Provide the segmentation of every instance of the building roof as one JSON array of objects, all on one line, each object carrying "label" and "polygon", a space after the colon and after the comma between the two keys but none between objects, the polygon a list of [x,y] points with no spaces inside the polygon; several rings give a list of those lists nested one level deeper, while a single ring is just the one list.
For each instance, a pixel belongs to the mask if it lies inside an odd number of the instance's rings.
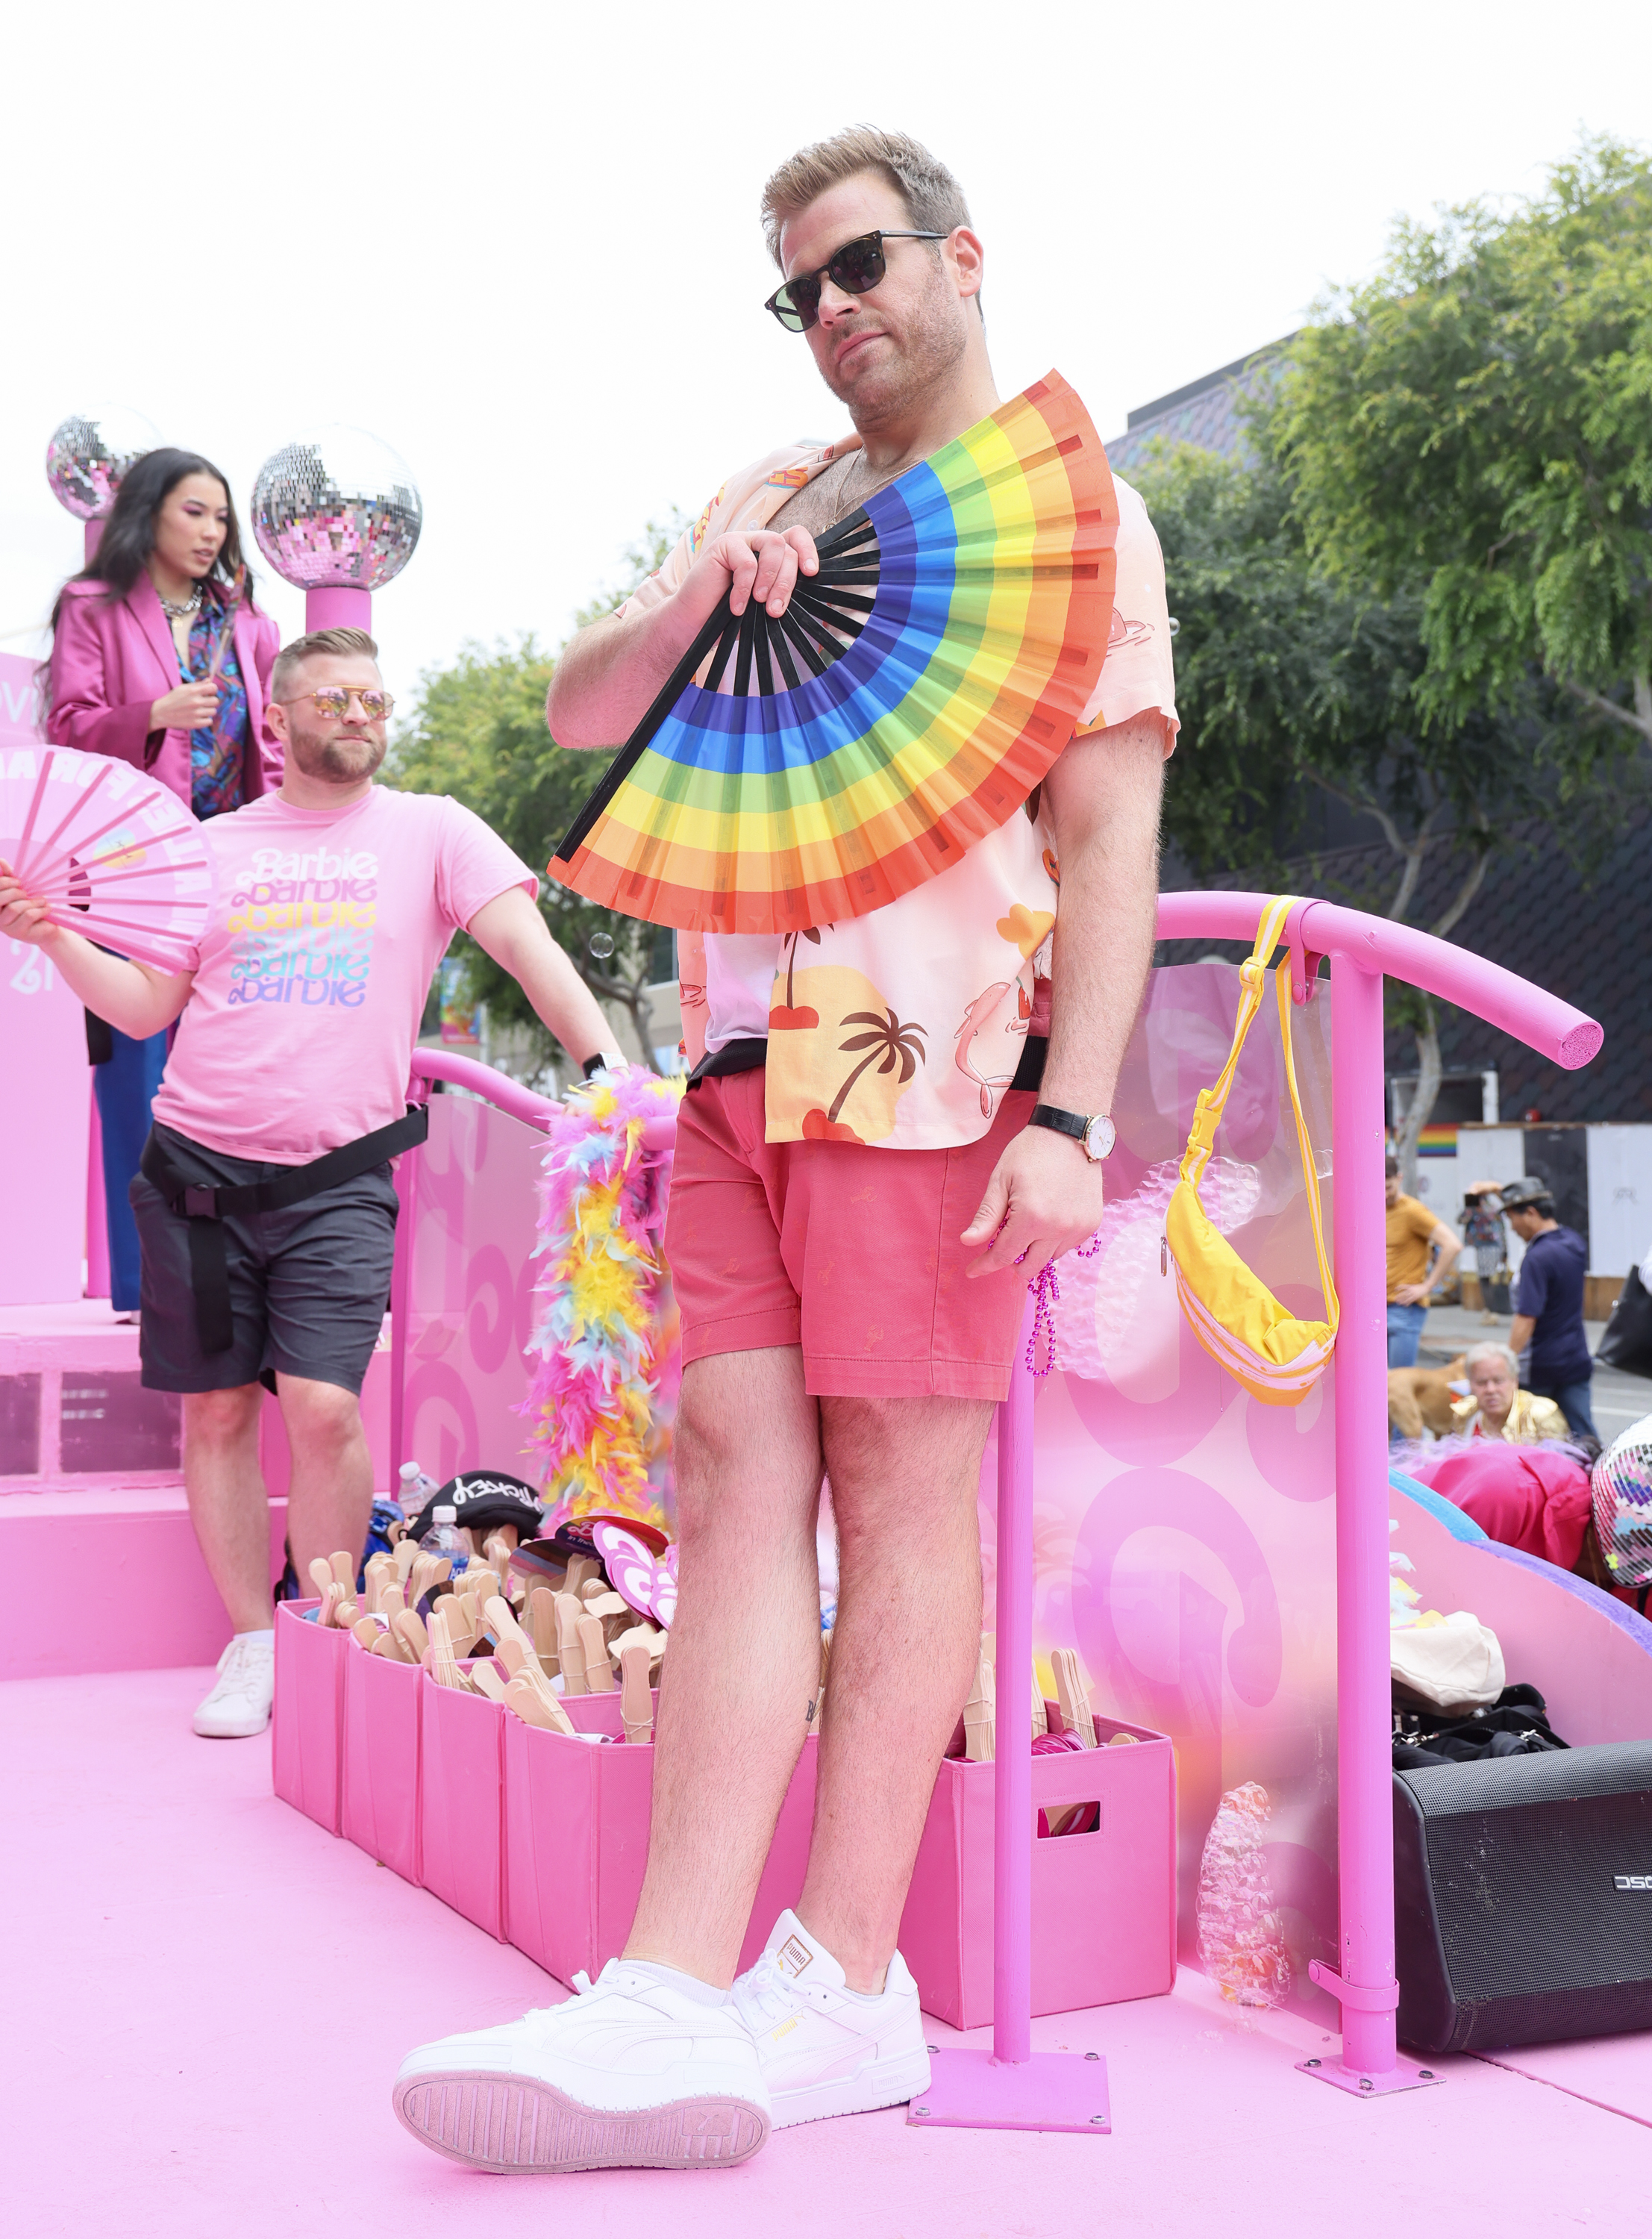
[{"label": "building roof", "polygon": [[1293,333],[1130,412],[1126,433],[1106,442],[1108,461],[1116,470],[1128,475],[1155,442],[1162,440],[1170,444],[1188,443],[1224,456],[1244,456],[1246,449],[1242,401],[1257,391],[1271,366],[1295,337]]}]

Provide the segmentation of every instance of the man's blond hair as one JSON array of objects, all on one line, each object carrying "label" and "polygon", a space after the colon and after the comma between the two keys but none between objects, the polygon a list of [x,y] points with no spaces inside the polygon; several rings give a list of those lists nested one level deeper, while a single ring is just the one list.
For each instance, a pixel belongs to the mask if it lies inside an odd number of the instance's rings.
[{"label": "man's blond hair", "polygon": [[962,189],[948,169],[912,136],[859,124],[803,149],[778,168],[763,189],[760,208],[766,243],[777,264],[781,264],[780,238],[782,227],[832,188],[867,171],[880,176],[900,194],[914,230],[947,234],[972,222]]},{"label": "man's blond hair", "polygon": [[307,634],[281,648],[272,667],[269,691],[272,702],[280,700],[295,674],[312,657],[363,655],[377,660],[378,648],[373,637],[365,631],[351,628],[333,628]]}]

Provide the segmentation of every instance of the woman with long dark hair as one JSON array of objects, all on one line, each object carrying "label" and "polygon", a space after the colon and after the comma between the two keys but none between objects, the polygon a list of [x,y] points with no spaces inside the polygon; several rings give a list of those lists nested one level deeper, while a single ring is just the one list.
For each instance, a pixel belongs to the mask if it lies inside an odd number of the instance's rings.
[{"label": "woman with long dark hair", "polygon": [[[280,641],[275,624],[255,607],[233,504],[224,476],[201,455],[168,446],[141,456],[123,478],[95,556],[62,590],[52,615],[53,641],[45,678],[48,737],[56,744],[122,758],[151,773],[203,819],[235,809],[280,783],[280,754],[263,730],[269,673]],[[136,1042],[89,1015],[88,1028],[102,1131],[113,1307],[118,1314],[135,1315],[139,1296],[139,1251],[127,1193],[149,1128],[149,1109],[166,1057],[166,1034]]]}]

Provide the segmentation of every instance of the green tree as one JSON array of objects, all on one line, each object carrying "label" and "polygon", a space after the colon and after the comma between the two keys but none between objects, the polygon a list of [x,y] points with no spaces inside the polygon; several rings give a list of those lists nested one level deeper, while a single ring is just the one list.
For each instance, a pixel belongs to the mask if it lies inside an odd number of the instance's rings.
[{"label": "green tree", "polygon": [[1582,708],[1639,741],[1652,741],[1652,163],[1642,152],[1598,136],[1552,171],[1543,195],[1506,213],[1483,201],[1443,212],[1434,225],[1401,224],[1383,270],[1368,284],[1335,293],[1295,345],[1274,418],[1274,437],[1310,548],[1342,581],[1419,595],[1425,662],[1415,694],[1420,711],[1439,719],[1520,704],[1534,661]]},{"label": "green tree", "polygon": [[[1444,937],[1461,921],[1496,854],[1520,845],[1519,827],[1564,807],[1564,845],[1584,854],[1605,833],[1611,799],[1599,783],[1597,728],[1556,714],[1554,694],[1529,672],[1506,705],[1471,708],[1456,718],[1424,708],[1423,600],[1415,588],[1381,589],[1317,565],[1307,545],[1264,408],[1254,425],[1255,456],[1242,464],[1185,447],[1160,454],[1137,475],[1164,546],[1171,604],[1178,616],[1177,688],[1188,747],[1170,765],[1165,830],[1198,872],[1246,868],[1272,886],[1294,874],[1321,893]],[[1413,1187],[1416,1139],[1432,1111],[1441,1074],[1438,1010],[1430,999],[1398,987],[1390,990],[1390,1021],[1415,1033],[1420,1079],[1397,1144]],[[1323,859],[1315,801],[1337,801],[1366,821],[1386,850],[1354,881]],[[1451,863],[1445,901],[1425,920],[1417,915],[1423,868],[1438,854]]]},{"label": "green tree", "polygon": [[[544,705],[556,657],[530,634],[512,645],[466,645],[452,664],[424,672],[412,709],[394,739],[388,771],[405,789],[450,794],[480,814],[542,877],[539,907],[550,929],[599,999],[620,1005],[630,1016],[645,1057],[652,1064],[652,1026],[647,987],[670,973],[668,937],[654,927],[593,905],[544,875],[544,867],[606,767],[601,757],[560,748],[547,732]],[[529,1026],[546,1062],[551,1058],[551,1040],[530,1010],[518,987],[466,935],[454,940],[471,999],[487,1002],[493,1018]],[[581,628],[610,612],[663,561],[683,525],[675,515],[665,523],[647,523],[642,539],[625,554],[625,579],[576,614]]]}]

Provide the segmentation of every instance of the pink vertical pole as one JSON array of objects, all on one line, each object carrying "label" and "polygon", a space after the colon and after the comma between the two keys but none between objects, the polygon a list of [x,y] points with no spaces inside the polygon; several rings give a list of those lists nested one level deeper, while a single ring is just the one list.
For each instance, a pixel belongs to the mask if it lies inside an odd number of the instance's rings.
[{"label": "pink vertical pole", "polygon": [[[101,1136],[101,1118],[94,1085],[90,1090],[90,1115],[89,1133],[86,1214],[87,1299],[109,1299],[112,1291],[105,1180]],[[95,1069],[89,1068],[89,1077],[95,1085]]]},{"label": "pink vertical pole", "polygon": [[400,1204],[395,1241],[390,1300],[391,1322],[390,1491],[393,1497],[400,1498],[400,1469],[406,1460],[405,1386],[407,1375],[412,1267],[421,1169],[421,1147],[415,1146],[399,1159],[395,1177]]},{"label": "pink vertical pole", "polygon": [[1344,2068],[1371,2078],[1390,2075],[1397,2066],[1389,1592],[1383,977],[1338,954],[1332,966],[1334,1253],[1341,1317],[1336,1354],[1336,1397],[1340,1957]]},{"label": "pink vertical pole", "polygon": [[994,1943],[993,2060],[1000,2063],[1022,2063],[1030,2058],[1032,1826],[1031,1730],[1031,1684],[1032,1597],[1033,1379],[1027,1360],[1032,1309],[1028,1302],[1005,1398],[998,1412],[997,1585],[997,1696],[995,1711]]},{"label": "pink vertical pole", "polygon": [[372,599],[369,591],[355,586],[312,587],[306,592],[306,632],[310,633],[334,628],[351,628],[371,632]]},{"label": "pink vertical pole", "polygon": [[83,522],[83,553],[85,563],[89,566],[95,557],[102,540],[105,522],[101,516]]}]

